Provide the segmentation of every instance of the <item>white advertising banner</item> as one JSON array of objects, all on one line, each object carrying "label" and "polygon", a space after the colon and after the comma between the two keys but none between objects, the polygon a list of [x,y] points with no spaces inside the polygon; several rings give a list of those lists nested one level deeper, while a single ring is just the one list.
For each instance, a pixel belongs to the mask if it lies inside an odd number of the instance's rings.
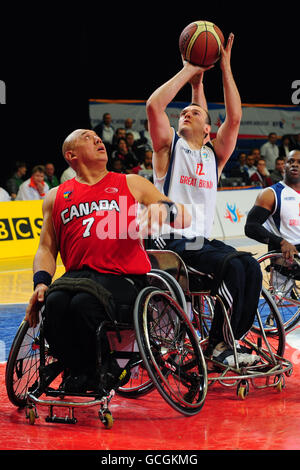
[{"label": "white advertising banner", "polygon": [[[243,105],[243,115],[240,127],[240,138],[264,138],[271,132],[275,132],[280,136],[287,134],[296,134],[300,133],[300,107],[294,106],[255,106]],[[132,118],[134,122],[133,129],[137,131],[144,130],[144,122],[146,118],[146,103],[143,101],[128,101],[90,100],[89,105],[91,124],[93,128],[102,121],[103,113],[110,113],[112,117],[112,124],[114,128],[123,127],[126,118]],[[212,134],[216,133],[225,118],[225,109],[223,104],[208,103],[208,107],[212,122]],[[168,106],[166,111],[169,117],[171,125],[177,129],[178,118],[182,109],[190,103],[182,102],[173,102]]]},{"label": "white advertising banner", "polygon": [[231,190],[226,190],[218,191],[217,196],[217,202],[215,220],[212,234],[212,238],[219,238],[242,237],[244,236],[244,227],[248,213],[253,206],[257,197],[261,190],[256,188],[251,189]]}]

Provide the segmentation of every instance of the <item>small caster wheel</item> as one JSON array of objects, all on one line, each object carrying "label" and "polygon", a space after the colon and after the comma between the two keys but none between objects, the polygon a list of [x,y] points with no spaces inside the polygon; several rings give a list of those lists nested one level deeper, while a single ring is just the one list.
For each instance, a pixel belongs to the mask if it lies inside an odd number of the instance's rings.
[{"label": "small caster wheel", "polygon": [[288,378],[289,377],[293,374],[293,368],[290,368],[289,370],[285,372],[285,374]]},{"label": "small caster wheel", "polygon": [[31,408],[28,410],[28,414],[29,424],[34,425],[36,417],[35,412],[33,408]]},{"label": "small caster wheel", "polygon": [[282,389],[285,388],[285,380],[283,375],[279,375],[274,378],[274,382],[276,385],[276,389],[279,393],[282,392]]},{"label": "small caster wheel", "polygon": [[113,418],[111,413],[109,412],[111,411],[107,411],[102,414],[103,413],[99,412],[99,417],[101,421],[104,425],[106,429],[111,429],[113,425]]},{"label": "small caster wheel", "polygon": [[242,380],[239,384],[237,388],[237,394],[238,398],[244,400],[248,394],[249,392],[249,385],[248,381],[244,380]]}]

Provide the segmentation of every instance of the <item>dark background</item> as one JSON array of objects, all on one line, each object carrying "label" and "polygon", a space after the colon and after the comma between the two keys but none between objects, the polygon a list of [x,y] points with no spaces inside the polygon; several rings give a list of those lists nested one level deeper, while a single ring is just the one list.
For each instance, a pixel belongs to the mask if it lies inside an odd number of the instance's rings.
[{"label": "dark background", "polygon": [[[88,3],[70,4],[67,11],[53,4],[43,4],[43,8],[18,7],[1,20],[4,27],[0,31],[1,51],[0,79],[6,81],[7,105],[0,106],[1,122],[1,167],[0,184],[2,185],[16,160],[26,160],[28,167],[51,160],[56,165],[58,173],[66,167],[60,151],[62,143],[67,134],[78,127],[89,127],[88,98],[115,99],[135,99],[146,100],[155,89],[179,70],[182,65],[178,47],[178,39],[183,27],[195,20],[205,19],[218,24],[226,39],[231,31],[235,34],[232,56],[232,69],[243,103],[287,104],[291,106],[292,82],[300,78],[300,8],[296,2],[210,2],[209,7],[199,2],[151,2],[125,3],[113,2],[95,6]],[[218,64],[204,76],[207,100],[211,102],[223,102],[220,68]],[[176,97],[177,101],[189,101],[189,87],[185,87]]]}]

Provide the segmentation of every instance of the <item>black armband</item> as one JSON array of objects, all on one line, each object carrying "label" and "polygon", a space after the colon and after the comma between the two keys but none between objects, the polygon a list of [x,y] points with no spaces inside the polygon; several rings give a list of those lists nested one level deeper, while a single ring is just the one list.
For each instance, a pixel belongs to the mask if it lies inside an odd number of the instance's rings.
[{"label": "black armband", "polygon": [[41,283],[46,285],[48,286],[50,285],[52,281],[52,277],[48,272],[41,270],[35,273],[33,277],[34,291],[36,287],[36,286]]},{"label": "black armband", "polygon": [[249,211],[244,229],[245,235],[257,241],[268,245],[272,244],[275,248],[280,248],[280,243],[283,239],[283,238],[272,233],[265,228],[263,224],[268,218],[271,214],[271,211],[259,206],[255,206]]},{"label": "black armband", "polygon": [[163,200],[159,200],[158,203],[161,204],[168,206],[168,210],[169,222],[171,226],[174,222],[178,214],[178,210],[176,205],[174,202]]}]

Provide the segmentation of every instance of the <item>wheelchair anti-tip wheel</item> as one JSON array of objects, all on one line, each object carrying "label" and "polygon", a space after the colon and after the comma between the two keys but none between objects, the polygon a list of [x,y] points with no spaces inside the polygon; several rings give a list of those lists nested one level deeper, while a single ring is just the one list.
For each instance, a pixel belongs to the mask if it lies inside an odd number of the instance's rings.
[{"label": "wheelchair anti-tip wheel", "polygon": [[174,409],[187,416],[192,416],[199,412],[203,406],[207,390],[207,381],[206,366],[203,354],[199,344],[197,336],[186,314],[172,297],[166,293],[153,287],[147,287],[140,292],[134,310],[134,321],[139,349],[149,375],[161,395]]}]

